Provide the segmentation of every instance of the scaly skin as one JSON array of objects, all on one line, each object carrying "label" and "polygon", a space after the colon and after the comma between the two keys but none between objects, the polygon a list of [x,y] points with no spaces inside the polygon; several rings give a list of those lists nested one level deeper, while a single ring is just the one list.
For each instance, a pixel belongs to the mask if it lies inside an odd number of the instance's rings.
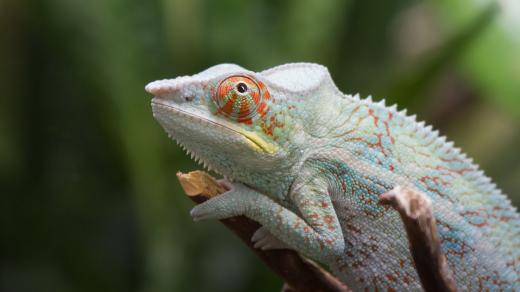
[{"label": "scaly skin", "polygon": [[297,63],[280,66],[258,73],[230,64],[216,65],[196,75],[152,82],[145,89],[155,96],[152,102],[154,116],[168,133],[190,153],[205,165],[235,182],[230,184],[231,190],[196,207],[190,212],[195,220],[226,218],[243,214],[264,226],[252,237],[257,247],[266,249],[291,248],[330,267],[333,272],[354,289],[421,290],[409,250],[405,232],[397,212],[377,204],[378,196],[398,185],[413,188],[426,194],[432,201],[444,252],[460,290],[520,290],[520,216],[507,199],[474,164],[435,131],[393,107],[341,93],[333,83],[326,68],[317,64]]}]

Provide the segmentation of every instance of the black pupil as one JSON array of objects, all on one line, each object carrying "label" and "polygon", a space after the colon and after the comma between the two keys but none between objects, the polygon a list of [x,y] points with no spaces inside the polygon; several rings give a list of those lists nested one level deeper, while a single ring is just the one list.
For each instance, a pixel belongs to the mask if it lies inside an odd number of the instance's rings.
[{"label": "black pupil", "polygon": [[239,93],[245,93],[248,89],[247,85],[243,83],[239,83],[236,87]]}]

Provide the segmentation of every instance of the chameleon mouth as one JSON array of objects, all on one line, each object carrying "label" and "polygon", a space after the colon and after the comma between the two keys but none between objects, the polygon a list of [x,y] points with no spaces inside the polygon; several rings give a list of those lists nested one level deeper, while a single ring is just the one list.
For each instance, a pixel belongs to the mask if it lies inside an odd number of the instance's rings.
[{"label": "chameleon mouth", "polygon": [[166,110],[170,112],[184,116],[190,119],[205,123],[213,127],[219,127],[226,130],[230,133],[244,138],[246,142],[253,148],[258,151],[267,153],[272,154],[277,150],[276,146],[272,144],[267,142],[260,137],[256,133],[239,128],[232,125],[228,125],[214,121],[203,116],[184,110],[180,108],[164,102],[157,98],[152,98],[152,107],[158,107]]}]

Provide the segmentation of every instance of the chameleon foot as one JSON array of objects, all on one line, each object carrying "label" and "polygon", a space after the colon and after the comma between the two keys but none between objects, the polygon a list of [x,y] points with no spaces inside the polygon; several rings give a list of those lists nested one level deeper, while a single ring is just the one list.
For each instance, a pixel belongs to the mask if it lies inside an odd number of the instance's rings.
[{"label": "chameleon foot", "polygon": [[254,244],[254,247],[263,250],[286,249],[290,249],[287,245],[280,240],[274,236],[264,227],[260,227],[253,235],[251,239],[251,240]]}]

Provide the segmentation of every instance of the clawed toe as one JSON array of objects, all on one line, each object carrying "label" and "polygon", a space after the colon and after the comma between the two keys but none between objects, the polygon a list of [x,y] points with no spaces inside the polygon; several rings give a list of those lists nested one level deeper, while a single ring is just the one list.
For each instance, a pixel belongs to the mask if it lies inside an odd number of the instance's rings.
[{"label": "clawed toe", "polygon": [[251,239],[252,242],[254,247],[263,250],[286,249],[290,248],[284,243],[273,235],[264,227],[260,227],[253,235]]}]

